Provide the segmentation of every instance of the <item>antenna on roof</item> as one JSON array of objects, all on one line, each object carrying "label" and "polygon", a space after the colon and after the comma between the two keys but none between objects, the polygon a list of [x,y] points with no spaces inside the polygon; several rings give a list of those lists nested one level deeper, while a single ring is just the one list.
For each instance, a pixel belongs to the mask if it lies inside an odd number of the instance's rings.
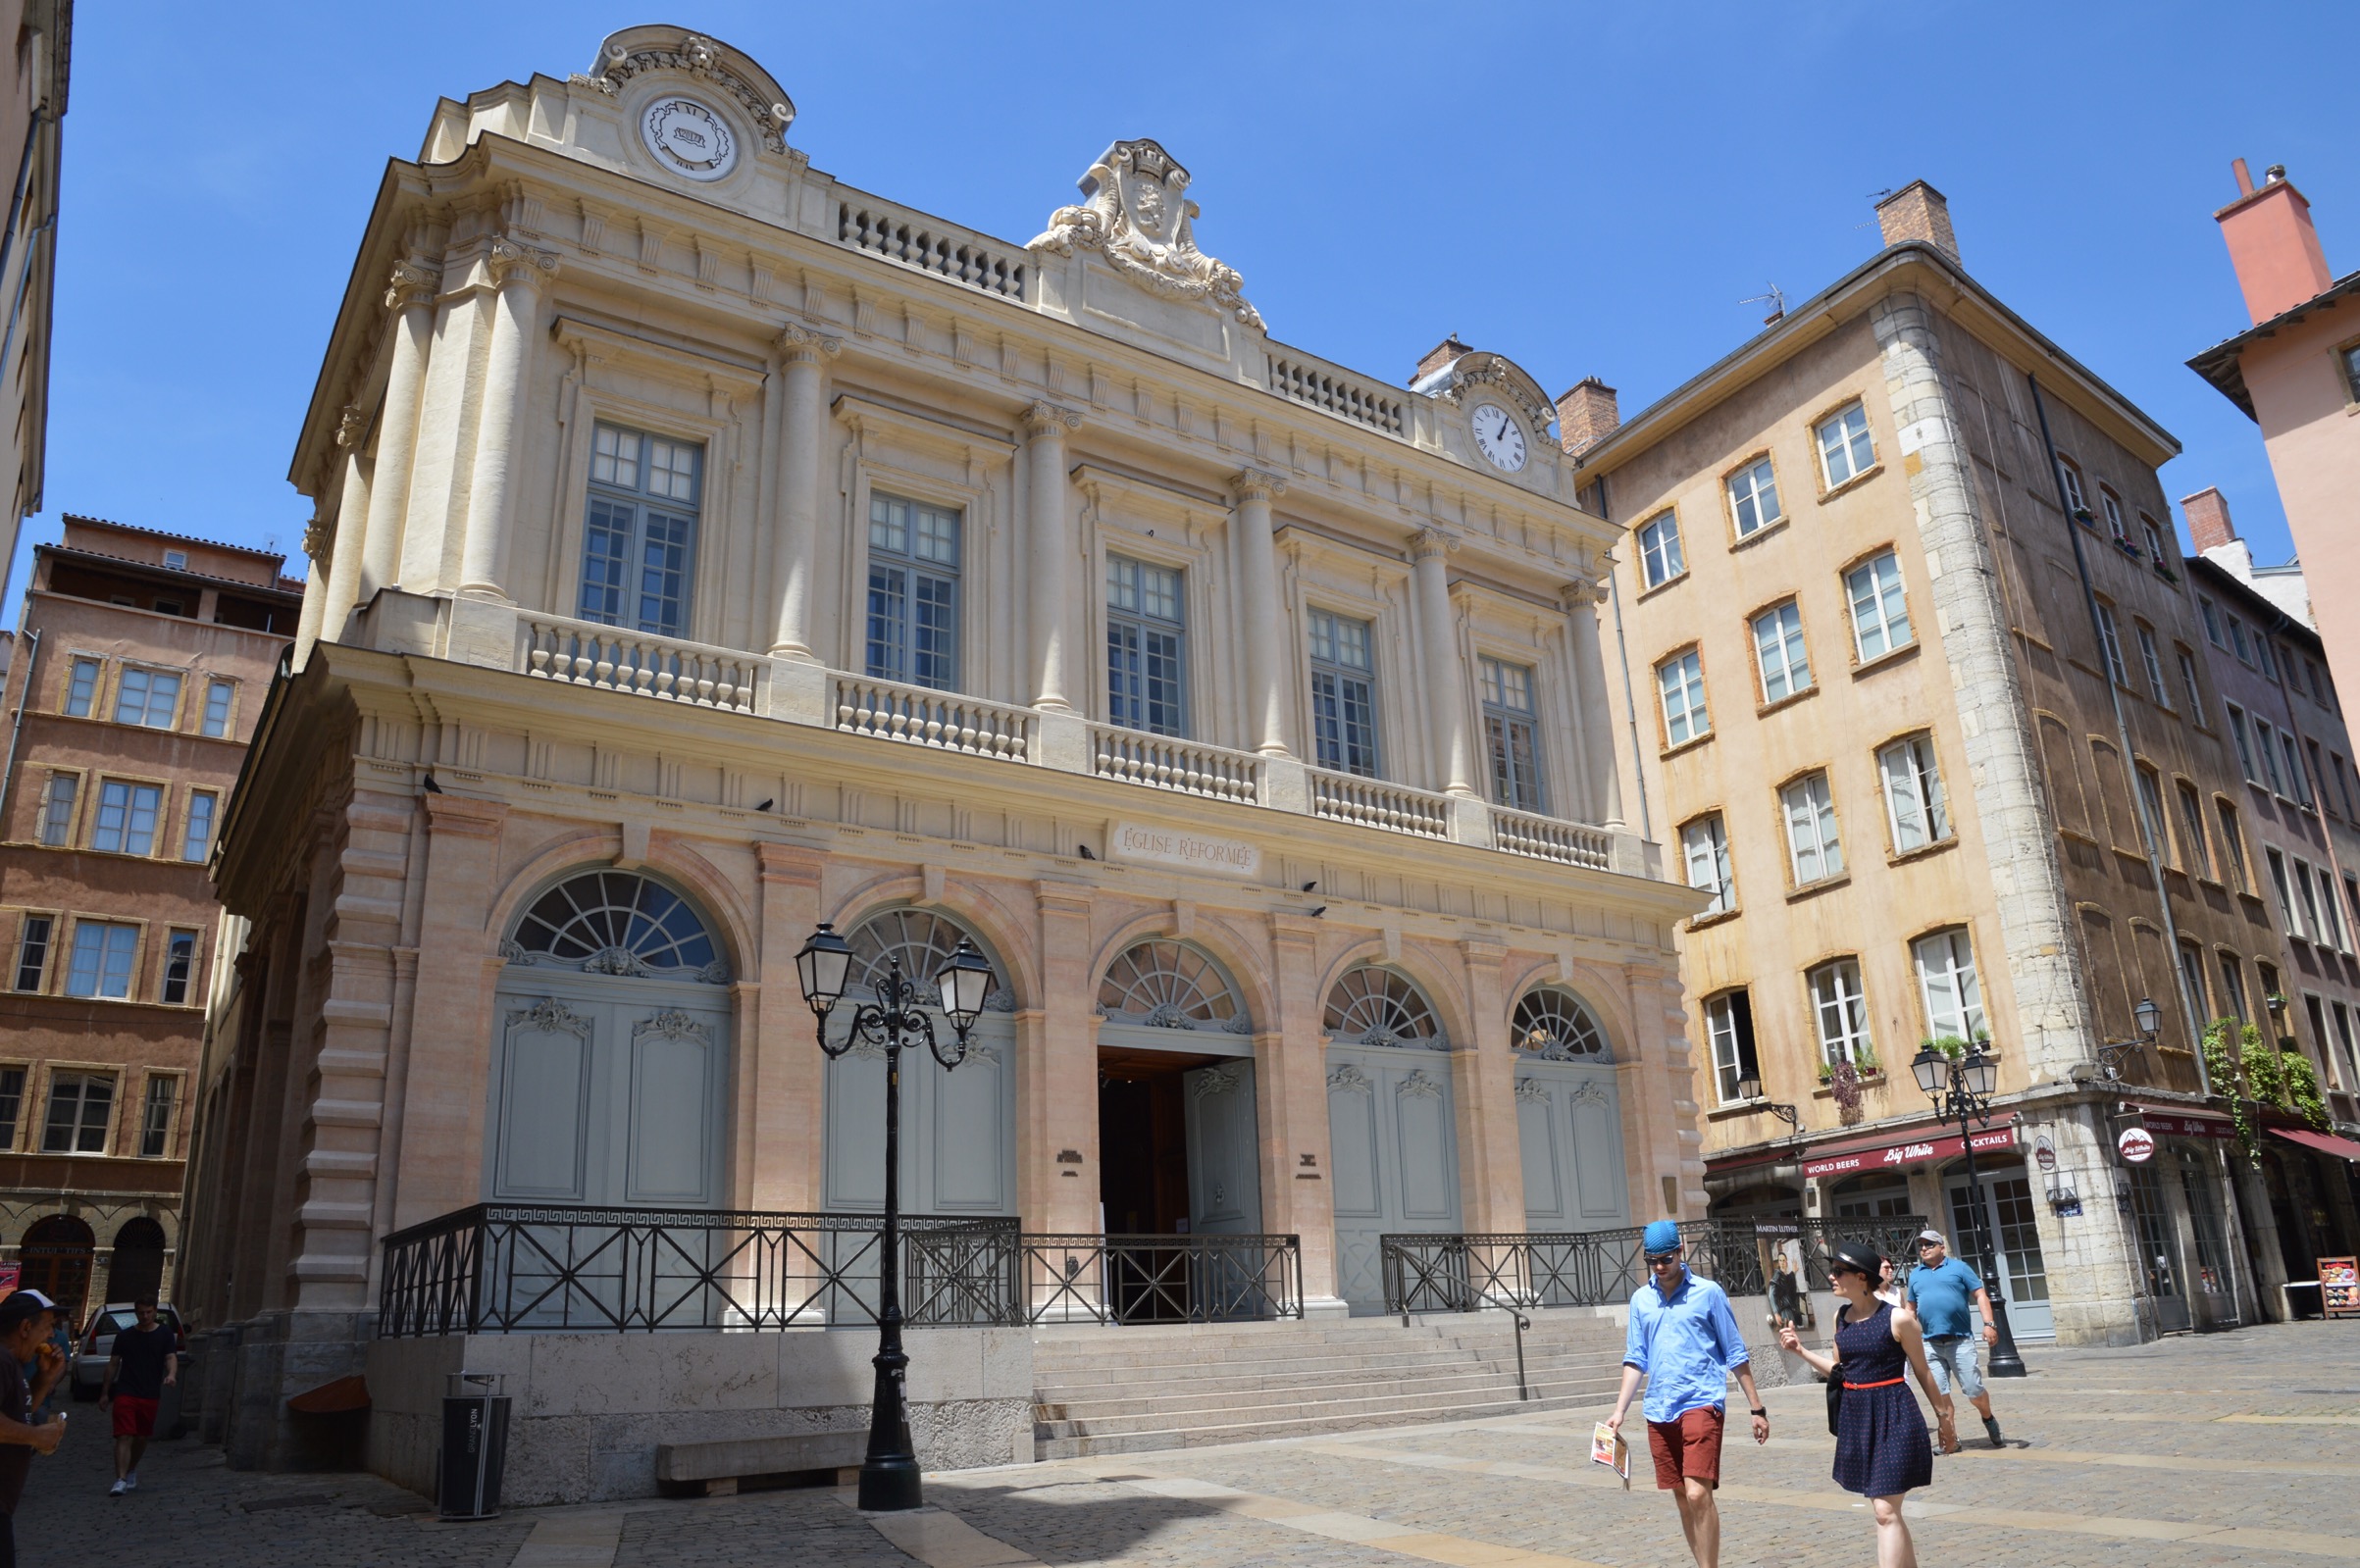
[{"label": "antenna on roof", "polygon": [[1768,293],[1741,300],[1739,304],[1771,303],[1772,309],[1764,319],[1764,325],[1775,325],[1786,313],[1783,292],[1774,282],[1767,285]]}]

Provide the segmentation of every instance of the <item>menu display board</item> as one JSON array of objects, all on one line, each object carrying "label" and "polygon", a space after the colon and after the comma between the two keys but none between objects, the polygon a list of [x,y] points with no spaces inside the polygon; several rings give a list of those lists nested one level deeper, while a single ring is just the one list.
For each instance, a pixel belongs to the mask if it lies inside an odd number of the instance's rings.
[{"label": "menu display board", "polygon": [[2316,1260],[2325,1315],[2330,1318],[2360,1316],[2360,1260],[2353,1257],[2321,1257]]}]

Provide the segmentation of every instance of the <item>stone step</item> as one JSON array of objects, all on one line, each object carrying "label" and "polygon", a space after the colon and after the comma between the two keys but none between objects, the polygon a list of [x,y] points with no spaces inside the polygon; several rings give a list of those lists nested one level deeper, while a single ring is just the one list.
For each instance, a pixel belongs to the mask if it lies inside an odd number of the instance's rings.
[{"label": "stone step", "polygon": [[[1234,1340],[1154,1337],[1122,1328],[1103,1331],[1110,1341],[1076,1346],[1069,1340],[1035,1343],[1035,1366],[1049,1370],[1086,1372],[1150,1364],[1190,1366],[1268,1363],[1295,1366],[1341,1365],[1375,1356],[1405,1360],[1457,1355],[1479,1346],[1513,1354],[1514,1337],[1511,1330],[1465,1332],[1449,1336],[1395,1329],[1391,1338],[1368,1336],[1350,1341],[1308,1339],[1291,1345],[1273,1344],[1264,1337]],[[1604,1330],[1588,1332],[1533,1332],[1525,1336],[1526,1355],[1553,1351],[1619,1353],[1624,1339],[1620,1328],[1608,1324]]]},{"label": "stone step", "polygon": [[1441,1420],[1477,1420],[1519,1413],[1595,1406],[1605,1402],[1587,1394],[1517,1401],[1511,1387],[1507,1398],[1468,1403],[1440,1410],[1424,1408],[1370,1409],[1346,1417],[1330,1414],[1296,1419],[1260,1420],[1118,1433],[1061,1433],[1036,1437],[1036,1457],[1046,1459],[1147,1451],[1310,1436]]},{"label": "stone step", "polygon": [[[1043,1399],[1036,1403],[1036,1421],[1077,1424],[1095,1430],[1103,1423],[1148,1417],[1162,1425],[1194,1425],[1192,1418],[1227,1411],[1261,1412],[1272,1418],[1285,1411],[1307,1416],[1324,1410],[1347,1411],[1360,1406],[1388,1403],[1426,1406],[1513,1396],[1516,1385],[1512,1369],[1505,1374],[1485,1370],[1461,1377],[1407,1384],[1375,1380],[1312,1390],[1287,1391],[1226,1391],[1180,1396],[1165,1394],[1139,1396],[1110,1391],[1081,1399]],[[1527,1387],[1566,1394],[1582,1391],[1599,1398],[1611,1398],[1618,1386],[1618,1376],[1599,1372],[1593,1375],[1527,1376]]]},{"label": "stone step", "polygon": [[[1288,1370],[1235,1371],[1227,1368],[1178,1369],[1132,1368],[1099,1377],[1041,1376],[1036,1369],[1036,1390],[1044,1400],[1113,1395],[1145,1397],[1260,1390],[1285,1391],[1333,1387],[1348,1383],[1385,1381],[1407,1383],[1473,1375],[1513,1378],[1516,1363],[1512,1351],[1506,1354],[1463,1354],[1411,1365],[1378,1362]],[[1562,1374],[1618,1376],[1618,1358],[1584,1353],[1537,1354],[1528,1350],[1524,1363],[1528,1378]]]}]

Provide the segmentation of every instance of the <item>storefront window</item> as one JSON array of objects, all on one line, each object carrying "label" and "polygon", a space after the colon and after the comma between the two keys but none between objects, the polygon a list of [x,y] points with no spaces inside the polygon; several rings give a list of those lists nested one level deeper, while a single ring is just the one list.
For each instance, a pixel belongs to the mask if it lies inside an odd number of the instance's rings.
[{"label": "storefront window", "polygon": [[2193,1229],[2197,1255],[2195,1287],[2207,1294],[2229,1294],[2232,1287],[2223,1221],[2214,1181],[2205,1161],[2193,1150],[2181,1149],[2179,1154],[2180,1176]]}]

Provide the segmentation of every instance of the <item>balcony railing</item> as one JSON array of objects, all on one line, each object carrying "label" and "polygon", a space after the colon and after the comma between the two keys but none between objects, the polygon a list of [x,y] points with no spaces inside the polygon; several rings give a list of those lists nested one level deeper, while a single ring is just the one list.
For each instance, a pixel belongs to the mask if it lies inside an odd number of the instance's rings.
[{"label": "balcony railing", "polygon": [[1495,805],[1491,808],[1494,847],[1512,853],[1598,870],[1609,869],[1611,862],[1611,836],[1601,830]]},{"label": "balcony railing", "polygon": [[1263,758],[1252,754],[1104,724],[1091,723],[1093,772],[1098,776],[1162,788],[1247,803],[1259,803]]},{"label": "balcony railing", "polygon": [[[1379,1242],[1388,1312],[1459,1312],[1488,1308],[1623,1305],[1648,1278],[1638,1228],[1582,1233],[1508,1233],[1485,1235],[1386,1235]],[[1914,1237],[1926,1226],[1920,1216],[1868,1219],[1689,1222],[1680,1226],[1688,1268],[1720,1284],[1731,1296],[1772,1294],[1790,1241],[1802,1264],[1797,1290],[1827,1290],[1826,1259],[1834,1245],[1858,1241],[1894,1260],[1898,1277],[1905,1278],[1915,1259]]]},{"label": "balcony railing", "polygon": [[1026,1234],[1023,1238],[1025,1301],[1032,1322],[1093,1322],[1111,1325],[1254,1321],[1304,1316],[1300,1238],[1290,1235],[1097,1236]]},{"label": "balcony railing", "polygon": [[834,727],[849,733],[1023,762],[1031,752],[1037,717],[1029,708],[988,702],[954,693],[840,674],[832,677]]},{"label": "balcony railing", "polygon": [[744,713],[756,713],[758,684],[769,661],[735,651],[577,620],[529,614],[520,618],[524,673],[538,678]]},{"label": "balcony railing", "polygon": [[1312,804],[1315,814],[1323,817],[1430,837],[1451,838],[1451,796],[1322,769],[1310,771]]}]

